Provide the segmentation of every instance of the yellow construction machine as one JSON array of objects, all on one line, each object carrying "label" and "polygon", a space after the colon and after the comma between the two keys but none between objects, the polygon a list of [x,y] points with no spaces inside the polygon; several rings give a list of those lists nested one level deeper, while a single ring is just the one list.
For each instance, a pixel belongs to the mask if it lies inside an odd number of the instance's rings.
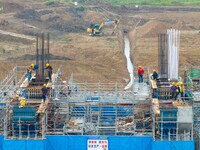
[{"label": "yellow construction machine", "polygon": [[111,35],[113,35],[120,21],[117,19],[115,20],[109,20],[105,22],[103,22],[100,24],[95,24],[91,23],[89,29],[88,27],[87,32],[90,33],[88,34],[92,36],[99,35],[103,35],[103,34],[102,30],[104,26],[113,26],[113,31]]}]

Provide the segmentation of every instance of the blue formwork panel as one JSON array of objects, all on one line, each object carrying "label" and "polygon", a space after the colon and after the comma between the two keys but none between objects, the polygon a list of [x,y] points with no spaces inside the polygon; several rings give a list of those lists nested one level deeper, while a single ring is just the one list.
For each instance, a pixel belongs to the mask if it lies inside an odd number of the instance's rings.
[{"label": "blue formwork panel", "polygon": [[88,96],[86,99],[86,100],[99,101],[100,99],[100,97]]},{"label": "blue formwork panel", "polygon": [[99,112],[99,107],[97,106],[91,106],[91,111],[94,112]]},{"label": "blue formwork panel", "polygon": [[85,107],[83,106],[73,106],[72,109],[71,116],[74,117],[83,117],[85,114]]},{"label": "blue formwork panel", "polygon": [[153,141],[152,146],[152,150],[194,150],[194,141]]},{"label": "blue formwork panel", "polygon": [[164,121],[176,121],[177,119],[177,115],[178,109],[176,108],[161,108],[160,110],[161,120]]},{"label": "blue formwork panel", "polygon": [[163,134],[165,135],[165,133],[167,137],[168,133],[168,130],[171,129],[176,129],[177,127],[176,120],[177,122],[177,113],[178,109],[176,108],[171,108],[163,107],[165,108],[161,108],[160,111],[160,120],[158,120],[163,122],[161,123],[159,123],[159,127],[160,131],[162,127],[163,130]]},{"label": "blue formwork panel", "polygon": [[0,108],[2,106],[6,106],[6,103],[0,103]]},{"label": "blue formwork panel", "polygon": [[102,109],[102,111],[115,111],[116,110],[115,106],[103,106]]},{"label": "blue formwork panel", "polygon": [[120,117],[124,117],[133,115],[132,106],[118,106],[117,109],[117,116]]}]

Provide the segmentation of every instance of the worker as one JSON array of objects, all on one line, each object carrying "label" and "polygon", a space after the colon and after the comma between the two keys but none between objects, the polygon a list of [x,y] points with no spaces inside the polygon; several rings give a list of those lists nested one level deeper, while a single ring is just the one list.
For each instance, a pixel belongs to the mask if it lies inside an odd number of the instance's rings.
[{"label": "worker", "polygon": [[20,104],[19,108],[20,108],[24,107],[27,103],[25,98],[23,98],[20,100]]},{"label": "worker", "polygon": [[159,78],[159,76],[155,69],[153,69],[152,79],[154,80],[158,80]]},{"label": "worker", "polygon": [[172,82],[171,90],[172,98],[173,99],[177,99],[175,98],[176,96],[176,90],[178,89],[175,82]]},{"label": "worker", "polygon": [[158,98],[158,89],[153,89],[152,97],[154,98]]},{"label": "worker", "polygon": [[17,105],[19,105],[19,95],[17,93],[13,99],[12,104]]},{"label": "worker", "polygon": [[143,78],[144,70],[140,65],[138,68],[138,71],[139,83],[142,83],[143,82]]},{"label": "worker", "polygon": [[34,64],[32,64],[28,67],[27,72],[28,82],[31,80],[32,76],[32,72],[34,69]]},{"label": "worker", "polygon": [[50,83],[52,79],[52,70],[53,70],[52,66],[49,66],[51,65],[47,63],[46,66],[45,70],[46,68],[47,70]]},{"label": "worker", "polygon": [[74,93],[77,94],[78,93],[78,89],[77,85],[74,85]]},{"label": "worker", "polygon": [[176,90],[175,100],[177,100],[177,98],[180,92],[179,82],[177,82],[176,85],[177,89]]},{"label": "worker", "polygon": [[48,94],[48,90],[46,86],[48,85],[44,84],[43,85],[42,90],[41,88],[43,102],[45,102],[47,94]]},{"label": "worker", "polygon": [[23,87],[22,92],[25,98],[28,98],[27,91],[27,90],[28,89],[24,88]]},{"label": "worker", "polygon": [[68,82],[64,81],[62,83],[62,89],[61,94],[65,96],[67,96],[67,83]]},{"label": "worker", "polygon": [[69,97],[70,96],[71,96],[72,89],[71,85],[68,84],[67,87]]},{"label": "worker", "polygon": [[183,82],[178,83],[180,84],[179,87],[181,95],[181,99],[184,100],[185,98],[185,93],[184,95],[185,89],[185,88],[183,84]]}]

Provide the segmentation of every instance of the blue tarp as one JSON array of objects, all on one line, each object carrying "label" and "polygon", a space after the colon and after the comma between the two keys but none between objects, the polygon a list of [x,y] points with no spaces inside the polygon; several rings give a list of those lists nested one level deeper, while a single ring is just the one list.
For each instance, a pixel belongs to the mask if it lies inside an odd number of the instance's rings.
[{"label": "blue tarp", "polygon": [[112,137],[108,137],[108,142],[109,150],[151,150],[152,144],[152,137],[139,137],[133,136],[129,137],[125,136],[123,137],[116,136]]},{"label": "blue tarp", "polygon": [[87,150],[87,143],[88,137],[86,136],[47,136],[46,139],[47,150]]},{"label": "blue tarp", "polygon": [[1,136],[0,137],[0,150],[3,150],[3,138],[5,137]]},{"label": "blue tarp", "polygon": [[[87,140],[90,139],[102,139],[98,136],[46,136],[46,140],[5,140],[2,135],[1,137],[0,135],[0,150],[87,150]],[[153,141],[152,137],[142,136],[139,137],[135,136],[109,136],[111,137],[107,137],[109,150],[194,150],[194,141]]]},{"label": "blue tarp", "polygon": [[3,146],[2,150],[46,150],[45,141],[43,140],[3,140]]},{"label": "blue tarp", "polygon": [[194,141],[153,141],[152,146],[152,150],[194,150]]}]

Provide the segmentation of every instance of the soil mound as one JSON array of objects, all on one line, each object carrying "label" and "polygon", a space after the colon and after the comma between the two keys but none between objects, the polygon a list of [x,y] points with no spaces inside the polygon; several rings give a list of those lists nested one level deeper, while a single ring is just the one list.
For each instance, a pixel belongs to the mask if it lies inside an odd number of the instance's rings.
[{"label": "soil mound", "polygon": [[20,12],[19,12],[14,16],[21,19],[25,19],[33,21],[40,21],[41,14],[38,12],[32,9],[28,9],[24,10]]},{"label": "soil mound", "polygon": [[9,2],[5,3],[7,2],[0,2],[0,6],[4,7],[3,8],[3,13],[17,12],[23,10],[24,8],[24,7],[18,4]]},{"label": "soil mound", "polygon": [[139,36],[144,37],[144,36],[147,37],[154,37],[158,35],[160,33],[166,33],[167,29],[169,29],[169,26],[168,25],[163,23],[159,21],[154,20],[150,20],[152,21],[149,21],[142,26],[140,27],[138,27],[139,35]]}]

